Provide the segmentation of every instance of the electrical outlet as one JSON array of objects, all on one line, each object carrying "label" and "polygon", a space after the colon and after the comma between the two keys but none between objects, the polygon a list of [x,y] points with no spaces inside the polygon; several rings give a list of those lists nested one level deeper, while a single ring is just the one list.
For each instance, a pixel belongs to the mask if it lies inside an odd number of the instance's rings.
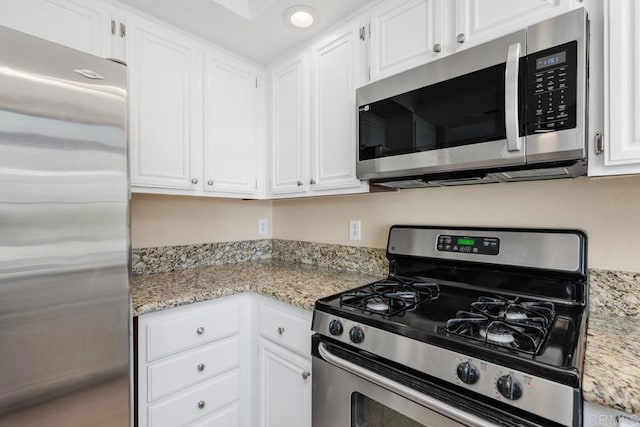
[{"label": "electrical outlet", "polygon": [[259,219],[258,222],[258,235],[266,235],[268,232],[268,220],[266,219]]},{"label": "electrical outlet", "polygon": [[350,220],[349,223],[349,239],[353,241],[360,241],[361,239],[361,220]]}]

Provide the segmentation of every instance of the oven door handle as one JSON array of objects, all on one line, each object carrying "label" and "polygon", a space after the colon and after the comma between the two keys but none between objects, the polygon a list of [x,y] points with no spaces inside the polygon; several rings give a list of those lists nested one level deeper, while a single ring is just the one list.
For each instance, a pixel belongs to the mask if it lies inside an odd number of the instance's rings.
[{"label": "oven door handle", "polygon": [[519,135],[519,113],[518,100],[519,90],[518,86],[521,43],[517,43],[509,46],[505,74],[505,121],[507,144],[508,152],[521,151],[521,139]]},{"label": "oven door handle", "polygon": [[318,344],[318,351],[322,358],[327,362],[375,384],[403,397],[413,401],[454,420],[470,426],[485,427],[498,427],[498,426],[474,415],[465,412],[457,408],[430,397],[384,376],[371,371],[351,362],[343,359],[329,352],[326,344],[322,342]]}]

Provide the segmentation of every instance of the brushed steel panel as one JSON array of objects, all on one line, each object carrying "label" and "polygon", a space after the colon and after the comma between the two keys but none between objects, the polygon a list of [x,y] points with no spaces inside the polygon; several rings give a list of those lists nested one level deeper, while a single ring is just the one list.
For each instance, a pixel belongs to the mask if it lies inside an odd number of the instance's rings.
[{"label": "brushed steel panel", "polygon": [[[408,227],[393,227],[390,232],[387,250],[390,254],[437,258],[513,266],[527,267],[572,272],[580,272],[583,267],[581,259],[583,237],[579,234],[573,232],[561,233],[530,231],[511,231],[503,230],[493,231],[457,229],[416,228]],[[500,252],[496,255],[490,255],[439,251],[436,246],[439,235],[444,235],[484,237],[494,237],[500,239]]]},{"label": "brushed steel panel", "polygon": [[[129,367],[130,319],[129,285],[129,231],[126,111],[127,107],[126,68],[121,65],[0,27],[0,343],[0,426],[31,423],[35,425],[89,425],[124,426],[130,423]],[[60,407],[73,409],[71,418],[60,417]],[[90,70],[97,74],[79,73],[73,70]]]}]

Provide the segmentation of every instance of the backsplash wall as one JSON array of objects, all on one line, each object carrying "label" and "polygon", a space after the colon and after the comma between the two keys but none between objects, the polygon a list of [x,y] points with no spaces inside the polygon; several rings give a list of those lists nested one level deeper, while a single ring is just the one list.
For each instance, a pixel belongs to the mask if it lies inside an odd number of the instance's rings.
[{"label": "backsplash wall", "polygon": [[[545,181],[411,190],[389,193],[268,201],[247,201],[228,199],[133,194],[132,207],[132,248],[141,248],[250,240],[269,238],[375,248],[385,248],[389,226],[397,223],[412,224],[572,228],[583,228],[589,235],[589,268],[640,272],[640,260],[635,242],[640,241],[640,176],[626,177]],[[349,219],[360,219],[362,223],[362,241],[356,242],[348,240],[348,223]],[[270,227],[267,236],[257,236],[257,222],[258,218],[268,218]]]},{"label": "backsplash wall", "polygon": [[[589,178],[407,190],[399,192],[316,198],[279,200],[273,202],[274,238],[377,248],[385,248],[389,226],[397,224],[570,228],[584,229],[589,235],[589,268],[640,272],[637,244],[640,240],[640,176],[624,177],[591,179]],[[360,219],[362,223],[362,241],[356,242],[348,240],[349,219]]]}]

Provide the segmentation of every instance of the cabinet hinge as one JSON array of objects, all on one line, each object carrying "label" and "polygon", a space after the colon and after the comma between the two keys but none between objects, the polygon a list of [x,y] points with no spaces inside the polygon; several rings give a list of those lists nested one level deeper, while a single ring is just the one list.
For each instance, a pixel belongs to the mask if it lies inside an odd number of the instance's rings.
[{"label": "cabinet hinge", "polygon": [[598,155],[602,154],[604,151],[604,141],[603,136],[600,132],[596,132],[594,140],[595,144],[595,154]]},{"label": "cabinet hinge", "polygon": [[255,190],[259,189],[258,188],[258,179],[255,179]]},{"label": "cabinet hinge", "polygon": [[359,35],[360,40],[365,41],[366,37],[366,28],[367,27],[363,26],[360,28]]},{"label": "cabinet hinge", "polygon": [[126,25],[124,23],[120,23],[119,27],[120,29],[120,37],[124,38],[126,35]]},{"label": "cabinet hinge", "polygon": [[368,35],[370,39],[371,37],[371,27],[370,22],[367,27],[368,27]]},{"label": "cabinet hinge", "polygon": [[371,79],[371,68],[369,65],[367,68],[367,81],[370,81]]},{"label": "cabinet hinge", "polygon": [[258,88],[258,79],[256,76],[255,81],[255,88]]}]

